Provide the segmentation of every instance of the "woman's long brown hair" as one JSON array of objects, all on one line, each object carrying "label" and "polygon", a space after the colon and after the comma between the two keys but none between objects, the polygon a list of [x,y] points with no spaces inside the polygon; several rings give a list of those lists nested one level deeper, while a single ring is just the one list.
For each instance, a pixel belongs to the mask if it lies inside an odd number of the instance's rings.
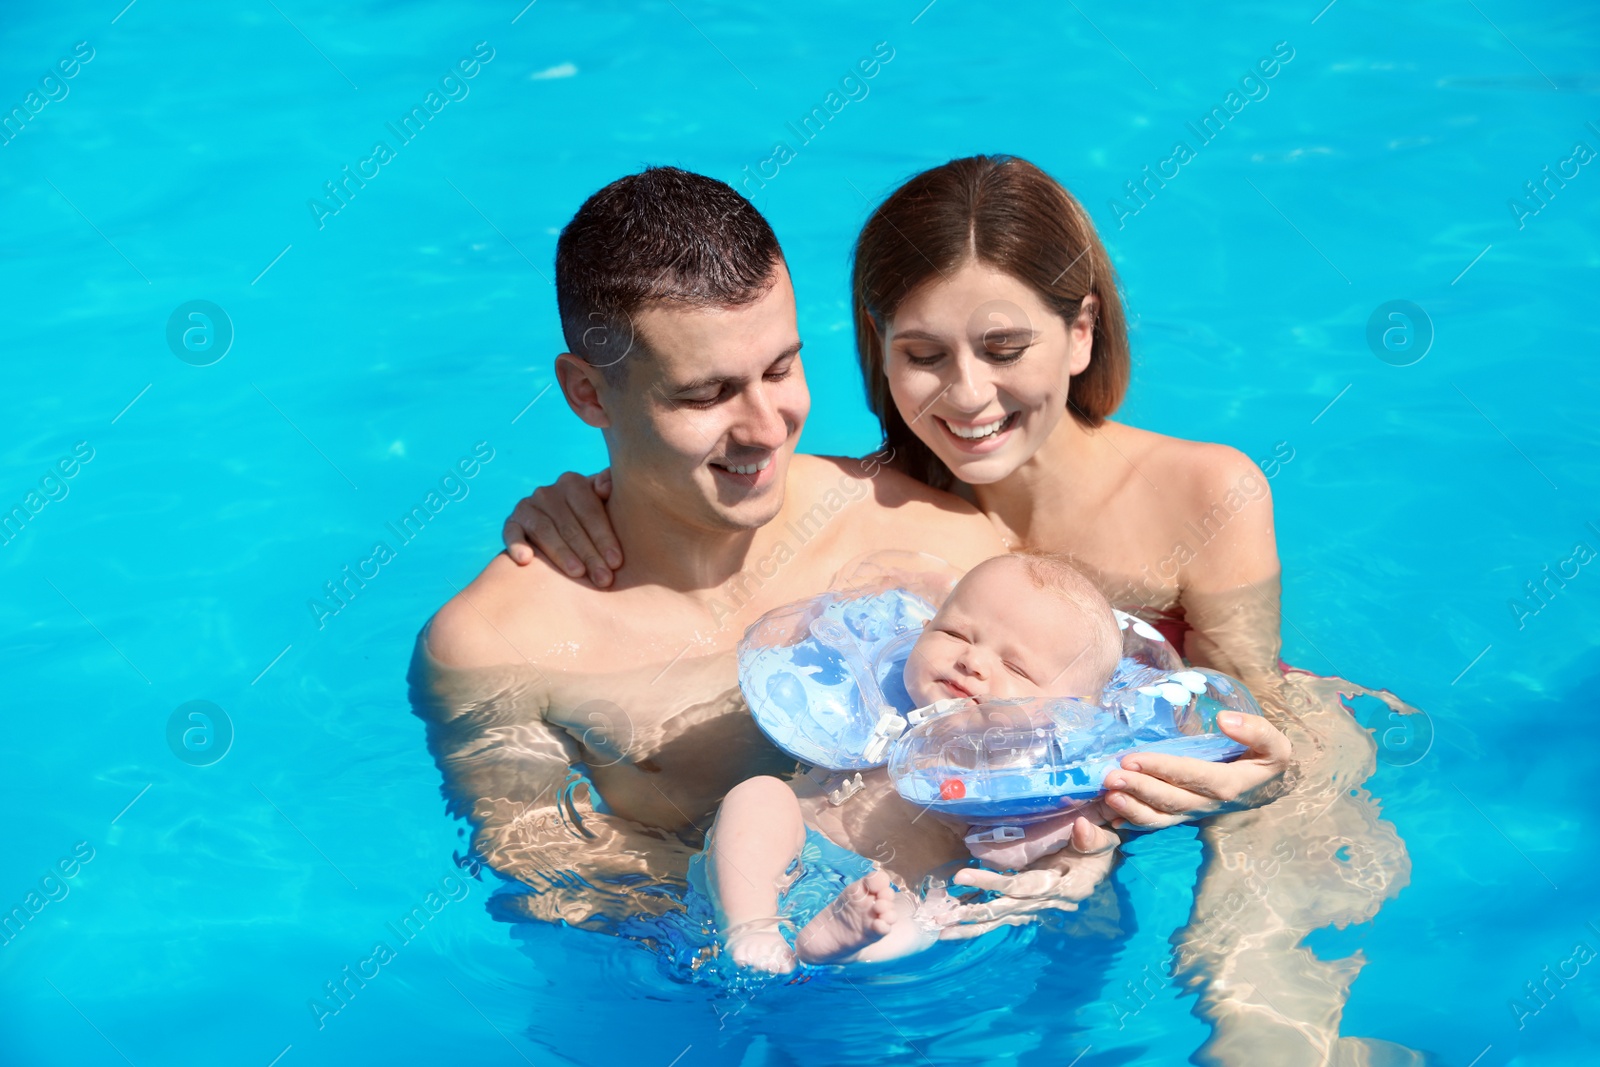
[{"label": "woman's long brown hair", "polygon": [[1077,317],[1084,297],[1093,292],[1099,301],[1090,364],[1072,378],[1066,403],[1071,415],[1087,426],[1098,426],[1120,405],[1130,376],[1130,355],[1124,314],[1113,267],[1086,211],[1060,184],[1027,160],[1008,156],[975,156],[952,161],[914,176],[886,199],[872,214],[858,238],[853,257],[853,311],[860,361],[870,408],[878,417],[896,466],[934,487],[948,488],[954,479],[948,469],[911,430],[893,402],[885,370],[885,338],[889,322],[904,298],[935,275],[946,276],[970,260],[999,269],[1026,283],[1070,325]]}]

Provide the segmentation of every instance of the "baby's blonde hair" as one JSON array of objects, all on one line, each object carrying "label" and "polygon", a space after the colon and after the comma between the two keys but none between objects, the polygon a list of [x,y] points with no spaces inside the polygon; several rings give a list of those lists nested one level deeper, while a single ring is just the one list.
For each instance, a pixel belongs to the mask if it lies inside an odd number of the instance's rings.
[{"label": "baby's blonde hair", "polygon": [[1093,681],[1092,695],[1097,695],[1110,680],[1121,658],[1122,640],[1121,631],[1110,603],[1100,590],[1063,553],[1019,552],[1010,556],[1023,564],[1027,575],[1035,587],[1054,594],[1084,615],[1092,623],[1090,643],[1080,658]]}]

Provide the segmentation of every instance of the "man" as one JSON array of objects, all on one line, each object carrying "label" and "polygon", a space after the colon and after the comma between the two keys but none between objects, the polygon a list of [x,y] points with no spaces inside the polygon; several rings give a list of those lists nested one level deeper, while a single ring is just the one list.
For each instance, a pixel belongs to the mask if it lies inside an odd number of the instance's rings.
[{"label": "man", "polygon": [[[886,549],[935,554],[962,571],[1006,549],[988,520],[971,506],[877,464],[794,454],[809,407],[790,279],[773,230],[754,207],[721,182],[672,168],[654,168],[615,181],[586,201],[558,241],[556,286],[567,351],[556,362],[556,376],[571,410],[606,437],[613,486],[607,512],[627,558],[610,590],[601,591],[540,559],[520,567],[501,554],[433,619],[420,639],[412,681],[456,812],[472,819],[476,851],[532,890],[510,907],[518,915],[595,927],[678,906],[659,886],[680,881],[723,794],[745,778],[794,768],[757,730],[738,692],[734,647],[747,626],[770,608],[822,591],[852,559]],[[1011,883],[997,875],[965,874],[1023,897],[1015,913],[1057,905],[1087,889],[1054,871],[1034,871]],[[1010,912],[955,913],[971,933]],[[573,768],[584,765],[598,798]]]}]

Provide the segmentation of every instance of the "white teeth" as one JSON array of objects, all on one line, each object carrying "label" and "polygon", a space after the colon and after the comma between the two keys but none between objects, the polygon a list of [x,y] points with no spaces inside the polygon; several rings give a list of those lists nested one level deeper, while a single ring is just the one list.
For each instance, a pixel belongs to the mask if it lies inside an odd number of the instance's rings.
[{"label": "white teeth", "polygon": [[1006,416],[994,421],[969,428],[960,427],[946,422],[952,433],[963,439],[973,440],[990,436],[999,431],[1010,416]]},{"label": "white teeth", "polygon": [[722,464],[726,469],[733,473],[743,475],[752,475],[768,468],[773,458],[769,456],[757,464],[745,466]]}]

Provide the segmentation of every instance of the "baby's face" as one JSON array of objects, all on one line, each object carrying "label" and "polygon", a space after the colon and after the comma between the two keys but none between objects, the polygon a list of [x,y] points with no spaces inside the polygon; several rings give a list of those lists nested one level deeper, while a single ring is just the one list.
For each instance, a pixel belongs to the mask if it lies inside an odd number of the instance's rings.
[{"label": "baby's face", "polygon": [[1093,700],[1099,693],[1083,691],[1095,684],[1086,654],[1093,626],[1080,610],[1053,593],[1034,586],[1020,561],[997,560],[986,563],[960,582],[917,641],[903,675],[908,692],[920,707],[946,698],[1079,697]]}]

